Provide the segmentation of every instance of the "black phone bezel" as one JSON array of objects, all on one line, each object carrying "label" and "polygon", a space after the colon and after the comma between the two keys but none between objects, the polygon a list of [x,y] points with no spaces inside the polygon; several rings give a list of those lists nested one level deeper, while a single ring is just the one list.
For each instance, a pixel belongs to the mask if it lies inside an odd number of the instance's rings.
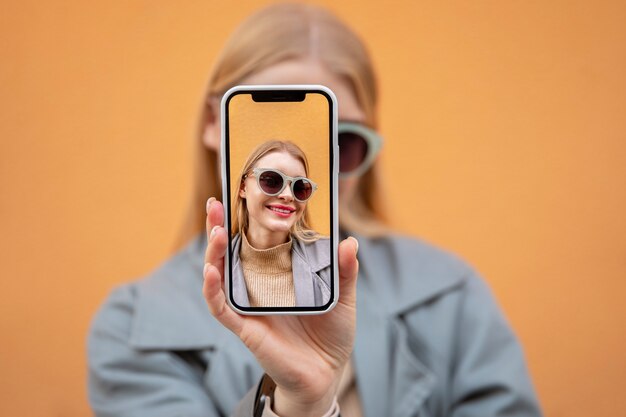
[{"label": "black phone bezel", "polygon": [[[335,217],[333,213],[334,195],[335,182],[333,178],[335,151],[333,144],[334,126],[333,122],[334,108],[334,102],[332,98],[326,91],[314,88],[310,89],[278,89],[273,90],[255,89],[238,90],[231,93],[224,102],[225,121],[224,132],[224,147],[226,182],[225,198],[227,198],[229,210],[225,213],[226,227],[228,238],[227,250],[229,251],[228,262],[224,267],[228,269],[228,277],[229,281],[227,297],[232,305],[243,312],[260,313],[317,312],[324,312],[335,302],[335,283],[338,278],[335,274],[336,253],[334,249],[335,235]],[[290,307],[245,307],[236,303],[233,296],[232,273],[232,263],[233,255],[232,251],[231,190],[230,161],[230,128],[229,121],[230,111],[229,104],[233,97],[243,94],[252,96],[253,101],[260,103],[267,102],[303,102],[308,94],[320,94],[325,97],[329,107],[328,117],[329,133],[328,137],[330,192],[331,197],[329,211],[331,219],[330,235],[331,249],[331,273],[330,298],[328,302],[322,306]]]}]

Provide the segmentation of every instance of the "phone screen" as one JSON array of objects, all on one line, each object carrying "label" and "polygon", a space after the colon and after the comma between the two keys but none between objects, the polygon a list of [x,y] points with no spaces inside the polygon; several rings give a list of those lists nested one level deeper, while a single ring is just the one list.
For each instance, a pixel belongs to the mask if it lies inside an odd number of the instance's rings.
[{"label": "phone screen", "polygon": [[322,313],[333,307],[337,296],[336,248],[337,242],[336,198],[337,194],[336,139],[336,102],[331,91],[322,86],[242,86],[229,90],[222,102],[223,142],[222,163],[226,225],[230,241],[225,268],[226,287],[231,306],[243,313],[255,314],[292,313]]}]

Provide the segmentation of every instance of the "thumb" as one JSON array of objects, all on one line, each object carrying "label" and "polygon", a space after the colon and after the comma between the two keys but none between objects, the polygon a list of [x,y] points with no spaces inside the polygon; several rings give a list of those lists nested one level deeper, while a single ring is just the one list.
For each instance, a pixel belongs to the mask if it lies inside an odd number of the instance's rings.
[{"label": "thumb", "polygon": [[358,241],[353,237],[348,237],[339,244],[338,254],[340,282],[339,295],[340,297],[339,302],[352,306],[356,306],[356,286],[359,264],[357,259]]}]

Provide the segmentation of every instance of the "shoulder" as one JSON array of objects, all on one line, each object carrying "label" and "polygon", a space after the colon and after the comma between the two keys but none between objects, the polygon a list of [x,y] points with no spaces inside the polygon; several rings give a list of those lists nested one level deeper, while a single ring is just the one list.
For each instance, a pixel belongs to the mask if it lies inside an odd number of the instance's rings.
[{"label": "shoulder", "polygon": [[[385,287],[393,288],[394,294],[400,298],[398,308],[410,308],[412,304],[431,301],[439,297],[440,304],[456,311],[469,310],[462,314],[461,320],[469,322],[473,319],[488,318],[503,318],[492,291],[487,283],[478,271],[458,255],[417,238],[395,234],[377,239],[364,239],[366,249],[363,253],[359,250],[363,263],[369,265],[375,263],[379,271],[386,270],[390,273],[385,276]],[[394,285],[389,285],[389,279]],[[405,295],[403,299],[400,295]]]},{"label": "shoulder", "polygon": [[455,254],[445,249],[438,247],[419,238],[397,234],[391,234],[378,238],[370,238],[356,237],[359,241],[359,253],[364,256],[391,261],[388,265],[399,270],[411,269],[431,273],[462,276],[467,274],[471,269],[465,261]]},{"label": "shoulder", "polygon": [[100,338],[106,339],[113,338],[128,339],[131,332],[132,318],[134,311],[134,305],[136,297],[136,289],[134,285],[129,284],[118,287],[111,291],[107,298],[100,307],[92,320],[89,336],[89,345],[94,340]]},{"label": "shoulder", "polygon": [[414,237],[397,234],[389,234],[382,237],[374,238],[355,236],[359,242],[359,260],[363,276],[371,290],[378,294],[385,294],[390,298],[389,302],[393,311],[400,312],[446,294],[455,294],[472,289],[477,285],[481,287],[481,280],[471,266],[456,254]]},{"label": "shoulder", "polygon": [[126,338],[129,345],[138,349],[155,349],[167,346],[174,348],[199,348],[212,345],[217,332],[221,333],[223,328],[209,313],[201,291],[202,283],[203,251],[206,244],[205,239],[199,237],[166,261],[155,270],[143,278],[117,287],[108,296],[93,319],[90,332],[90,340],[94,337],[114,334],[118,337]]}]

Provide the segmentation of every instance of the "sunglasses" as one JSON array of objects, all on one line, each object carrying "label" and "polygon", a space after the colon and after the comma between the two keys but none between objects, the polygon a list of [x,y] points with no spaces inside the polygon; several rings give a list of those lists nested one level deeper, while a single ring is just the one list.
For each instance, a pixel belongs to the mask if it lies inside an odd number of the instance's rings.
[{"label": "sunglasses", "polygon": [[371,165],[382,146],[383,139],[377,132],[360,123],[352,122],[338,122],[338,129],[339,159],[339,176],[343,178],[362,175]]},{"label": "sunglasses", "polygon": [[313,181],[305,177],[291,177],[276,169],[262,168],[256,168],[252,171],[256,179],[259,187],[267,196],[275,196],[280,194],[287,186],[287,182],[290,182],[292,194],[297,201],[302,202],[307,201],[318,187]]}]

